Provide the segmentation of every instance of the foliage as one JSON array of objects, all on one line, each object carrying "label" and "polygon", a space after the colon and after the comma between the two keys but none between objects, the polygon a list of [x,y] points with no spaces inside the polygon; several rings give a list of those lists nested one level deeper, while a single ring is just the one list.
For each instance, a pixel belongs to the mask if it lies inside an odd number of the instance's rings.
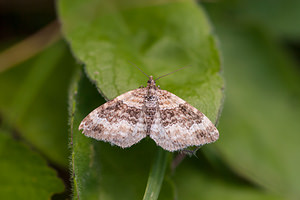
[{"label": "foliage", "polygon": [[[299,64],[286,44],[295,44],[299,41],[298,11],[300,7],[298,2],[237,0],[198,4],[190,0],[128,1],[65,0],[57,2],[57,16],[62,26],[62,34],[65,41],[49,37],[43,48],[37,47],[32,40],[0,53],[0,107],[0,199],[65,199],[68,195],[75,199],[198,199],[300,199],[299,146],[300,93]],[[79,123],[89,112],[106,101],[146,83],[147,79],[134,65],[136,65],[148,74],[158,77],[184,66],[190,67],[158,80],[160,86],[184,99],[207,115],[210,119],[218,124],[220,139],[214,144],[203,146],[194,156],[186,157],[179,153],[169,153],[160,149],[149,137],[130,148],[124,149],[86,137],[78,130]],[[226,81],[225,100],[223,106],[224,86],[222,67]],[[22,63],[15,66],[9,64],[13,58]],[[35,55],[26,54],[26,48],[32,48],[27,52],[40,52]],[[65,194],[58,194],[64,190],[63,181],[66,187]],[[2,43],[2,50],[9,43]]]}]

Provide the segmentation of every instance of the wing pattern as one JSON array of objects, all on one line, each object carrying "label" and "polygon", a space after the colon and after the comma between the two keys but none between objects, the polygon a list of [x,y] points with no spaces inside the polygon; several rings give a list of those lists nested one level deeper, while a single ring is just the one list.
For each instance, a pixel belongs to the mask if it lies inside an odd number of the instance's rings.
[{"label": "wing pattern", "polygon": [[84,118],[79,127],[79,130],[83,129],[83,132],[86,136],[94,138],[98,140],[106,141],[119,146],[123,148],[129,147],[138,142],[146,136],[146,129],[144,112],[142,112],[143,104],[143,100],[145,95],[147,91],[143,88],[138,88],[140,89],[133,90],[123,94],[93,110],[89,115]]},{"label": "wing pattern", "polygon": [[217,130],[212,122],[202,113],[192,106],[187,103],[183,100],[175,95],[165,90],[158,90],[157,93],[158,102],[158,106],[157,111],[154,118],[154,122],[151,128],[150,137],[160,146],[165,149],[169,151],[176,151],[185,148],[189,146],[198,146],[213,142],[217,140],[219,136],[218,130]]}]

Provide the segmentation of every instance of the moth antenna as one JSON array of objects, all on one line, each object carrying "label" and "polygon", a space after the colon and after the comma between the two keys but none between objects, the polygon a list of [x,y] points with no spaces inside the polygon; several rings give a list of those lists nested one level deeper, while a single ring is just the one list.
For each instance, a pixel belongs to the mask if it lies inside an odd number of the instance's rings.
[{"label": "moth antenna", "polygon": [[174,73],[185,68],[190,67],[191,66],[187,66],[180,68],[171,72],[166,74],[159,77],[154,80],[155,81],[161,78]]},{"label": "moth antenna", "polygon": [[138,69],[145,75],[149,78],[151,78],[143,71],[141,70],[143,69],[141,69],[132,62],[131,61],[127,61],[130,63]]}]

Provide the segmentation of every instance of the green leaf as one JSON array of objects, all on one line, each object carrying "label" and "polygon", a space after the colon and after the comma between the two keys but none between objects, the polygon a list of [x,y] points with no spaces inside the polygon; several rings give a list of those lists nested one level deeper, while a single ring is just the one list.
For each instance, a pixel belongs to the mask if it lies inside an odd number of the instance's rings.
[{"label": "green leaf", "polygon": [[[235,180],[231,177],[229,178],[225,178],[219,174],[214,171],[210,169],[203,167],[203,162],[195,159],[190,159],[190,161],[185,163],[178,167],[174,178],[178,189],[178,200],[191,200],[198,199],[213,200],[217,199],[240,200],[240,199],[247,200],[278,200],[283,199],[278,196],[260,190]],[[190,162],[193,160],[194,163]]]},{"label": "green leaf", "polygon": [[16,130],[19,134],[36,148],[57,164],[64,166],[68,166],[68,129],[67,94],[68,86],[72,71],[75,66],[74,61],[63,42],[58,42],[28,61],[5,72],[0,74],[0,92],[6,96],[0,99],[0,112],[3,116],[4,126],[11,130]]},{"label": "green leaf", "polygon": [[[155,146],[154,142],[148,142],[145,140],[130,148],[124,149],[99,141],[85,137],[78,129],[80,122],[84,116],[88,114],[91,110],[105,102],[105,101],[86,77],[82,73],[80,79],[74,82],[70,105],[71,105],[71,136],[72,156],[73,192],[74,199],[131,199],[142,199],[147,182],[147,177],[150,169],[151,163],[154,158],[153,150]],[[172,191],[168,185],[162,188],[162,193],[169,193],[165,196],[171,196]]]},{"label": "green leaf", "polygon": [[224,27],[224,22],[219,19],[217,29],[221,39],[224,55],[224,60],[227,69],[225,75],[227,80],[227,97],[219,126],[221,136],[217,145],[221,154],[224,158],[237,173],[273,192],[283,195],[291,199],[300,199],[300,193],[299,186],[300,184],[300,176],[299,172],[300,160],[299,154],[300,150],[299,142],[300,138],[299,130],[300,126],[299,122],[300,118],[300,84],[299,73],[291,60],[275,41],[260,29],[241,27],[228,23]]},{"label": "green leaf", "polygon": [[214,37],[211,32],[211,28],[202,9],[193,2],[188,0],[180,2],[167,0],[161,2],[143,1],[99,1],[95,0],[83,1],[65,0],[59,2],[58,8],[64,34],[70,45],[75,56],[86,65],[86,71],[90,79],[94,82],[105,98],[111,99],[127,91],[138,88],[146,83],[147,79],[140,71],[130,63],[134,63],[148,74],[152,74],[157,77],[184,66],[191,66],[180,73],[176,73],[159,80],[162,89],[166,89],[184,99],[199,109],[213,121],[216,121],[221,104],[223,81],[220,75],[220,61]]},{"label": "green leaf", "polygon": [[42,199],[50,199],[53,194],[61,192],[65,189],[62,181],[58,178],[54,170],[49,167],[44,159],[23,144],[19,142],[15,141],[7,134],[1,131],[0,132],[0,198],[8,200],[23,199],[39,200]]},{"label": "green leaf", "polygon": [[[78,60],[84,64],[86,74],[106,99],[111,99],[127,91],[137,88],[141,85],[145,85],[147,79],[132,63],[134,63],[147,73],[153,73],[154,77],[158,77],[184,66],[192,66],[182,71],[159,80],[161,87],[174,93],[187,101],[207,115],[212,121],[216,121],[222,101],[223,80],[220,75],[220,61],[214,37],[203,10],[191,1],[164,1],[160,2],[146,1],[98,1],[94,0],[84,1],[65,0],[59,1],[58,8],[64,34]],[[147,139],[128,149],[121,150],[117,147],[112,147],[108,144],[87,138],[78,131],[79,122],[90,112],[105,101],[94,92],[90,95],[88,86],[83,79],[79,83],[76,94],[71,103],[73,109],[71,113],[73,144],[72,157],[74,197],[78,199],[91,199],[95,198],[110,199],[141,199],[146,186],[148,173],[153,156],[154,141]],[[160,169],[150,174],[148,182],[150,187],[146,189],[146,195],[152,193],[153,197],[157,197],[163,177],[155,176],[156,172],[164,172]],[[169,198],[174,196],[172,183],[165,179],[162,187],[161,196]],[[165,158],[158,162],[158,166],[164,166]],[[150,186],[156,182],[153,186],[157,190],[151,190]],[[112,166],[119,166],[119,169]],[[156,180],[151,180],[153,176]],[[131,174],[129,178],[127,174]]]}]

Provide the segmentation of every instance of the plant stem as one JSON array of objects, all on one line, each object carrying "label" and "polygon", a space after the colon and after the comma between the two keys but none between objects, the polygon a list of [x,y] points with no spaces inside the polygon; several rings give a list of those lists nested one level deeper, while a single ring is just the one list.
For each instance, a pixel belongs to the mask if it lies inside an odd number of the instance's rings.
[{"label": "plant stem", "polygon": [[47,47],[59,40],[61,37],[58,21],[53,21],[40,30],[36,33],[32,35],[20,42],[1,52],[0,55],[0,73],[18,64],[27,60],[43,50]]},{"label": "plant stem", "polygon": [[170,153],[166,151],[159,147],[158,148],[149,176],[146,188],[144,195],[143,200],[155,200],[158,198],[162,184],[164,177],[166,169],[166,167],[168,159]]}]

